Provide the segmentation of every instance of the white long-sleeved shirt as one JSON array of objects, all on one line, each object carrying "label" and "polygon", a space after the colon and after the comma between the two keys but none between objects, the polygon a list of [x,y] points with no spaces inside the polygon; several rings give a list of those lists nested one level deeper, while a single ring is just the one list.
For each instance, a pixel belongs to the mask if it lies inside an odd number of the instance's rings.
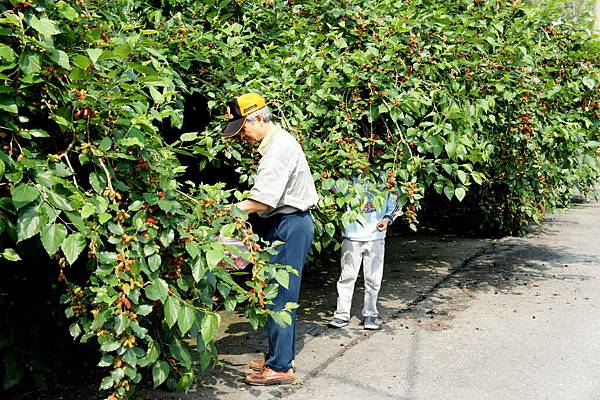
[{"label": "white long-sleeved shirt", "polygon": [[[377,230],[378,223],[384,219],[388,219],[391,224],[400,214],[400,207],[397,203],[397,199],[395,195],[388,193],[385,203],[381,210],[377,210],[373,204],[373,194],[368,192],[367,201],[363,206],[364,216],[360,214],[355,222],[352,223],[342,231],[342,236],[350,240],[359,241],[371,241],[385,238],[387,230],[381,231]],[[355,177],[352,182],[356,185],[360,185],[359,180]]]}]

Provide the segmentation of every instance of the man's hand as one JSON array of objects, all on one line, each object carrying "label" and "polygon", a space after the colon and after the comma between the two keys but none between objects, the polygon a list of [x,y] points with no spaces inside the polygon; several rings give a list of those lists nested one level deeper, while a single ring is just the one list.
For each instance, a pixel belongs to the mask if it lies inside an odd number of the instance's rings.
[{"label": "man's hand", "polygon": [[246,199],[236,204],[236,207],[245,212],[250,214],[256,212],[265,211],[269,209],[269,206],[263,203],[250,199]]},{"label": "man's hand", "polygon": [[377,225],[377,230],[380,231],[384,231],[388,228],[389,222],[390,221],[386,218],[383,218]]}]

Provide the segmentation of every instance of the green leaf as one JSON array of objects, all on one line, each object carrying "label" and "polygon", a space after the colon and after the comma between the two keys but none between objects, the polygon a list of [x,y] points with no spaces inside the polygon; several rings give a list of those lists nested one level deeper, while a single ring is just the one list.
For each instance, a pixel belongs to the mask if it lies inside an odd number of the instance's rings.
[{"label": "green leaf", "polygon": [[102,49],[87,49],[87,53],[90,59],[93,64],[97,64],[96,63],[101,55],[102,55]]},{"label": "green leaf", "polygon": [[24,372],[24,367],[22,362],[17,360],[13,351],[9,351],[3,355],[4,367],[3,385],[3,389],[7,389],[21,382],[23,378]]},{"label": "green leaf", "polygon": [[160,351],[158,347],[155,342],[151,340],[148,346],[148,350],[145,356],[138,361],[138,365],[143,366],[151,365],[157,361],[160,355]]},{"label": "green leaf", "polygon": [[100,385],[100,389],[105,390],[106,390],[110,389],[113,385],[114,384],[112,376],[107,376],[103,378]]},{"label": "green leaf", "polygon": [[75,339],[81,334],[81,329],[79,325],[80,324],[74,323],[70,325],[69,330],[70,335]]},{"label": "green leaf", "polygon": [[161,258],[159,254],[154,254],[147,258],[149,268],[154,272],[155,271],[160,267],[161,263]]},{"label": "green leaf", "polygon": [[67,20],[74,21],[77,17],[78,15],[75,9],[74,9],[69,5],[63,1],[61,0],[56,5],[57,9],[59,10],[59,14],[64,18],[69,19]]},{"label": "green leaf", "polygon": [[446,143],[444,147],[449,158],[454,159],[456,155],[457,142],[449,142],[447,143]]},{"label": "green leaf", "polygon": [[56,26],[56,22],[46,18],[39,19],[34,15],[33,15],[30,22],[31,27],[40,33],[41,35],[48,36],[59,34],[60,32]]},{"label": "green leaf", "polygon": [[167,378],[169,374],[171,369],[169,364],[165,361],[159,360],[154,365],[152,371],[154,388],[155,388],[162,384]]},{"label": "green leaf", "polygon": [[219,232],[222,236],[229,237],[231,237],[235,231],[236,227],[236,223],[230,223],[222,226]]},{"label": "green leaf", "polygon": [[145,304],[140,306],[139,307],[136,312],[138,315],[145,316],[149,315],[152,312],[153,308],[151,305]]},{"label": "green leaf", "polygon": [[80,214],[83,219],[87,219],[88,218],[92,215],[96,213],[96,208],[93,204],[87,203],[85,203],[82,207],[80,211]]},{"label": "green leaf", "polygon": [[96,253],[97,260],[102,264],[112,264],[116,263],[117,259],[117,254],[114,252],[100,252]]},{"label": "green leaf", "polygon": [[335,180],[331,178],[326,178],[328,179],[323,180],[321,186],[323,190],[328,191],[332,189],[335,184]]},{"label": "green leaf", "polygon": [[53,50],[49,52],[50,59],[60,66],[68,70],[70,70],[71,69],[68,55],[64,51],[55,49],[53,49]]},{"label": "green leaf", "polygon": [[0,96],[0,110],[6,111],[6,112],[14,114],[18,114],[18,108],[14,100],[11,98],[4,96]]},{"label": "green leaf", "polygon": [[4,60],[8,62],[13,62],[15,59],[15,54],[11,47],[8,46],[4,44],[0,44],[0,59]]},{"label": "green leaf", "polygon": [[73,64],[80,68],[85,70],[86,69],[92,64],[91,60],[87,57],[82,55],[76,55],[73,60]]},{"label": "green leaf", "polygon": [[27,133],[34,137],[40,138],[43,137],[50,137],[50,135],[45,131],[41,129],[30,129],[32,130],[27,130]]},{"label": "green leaf", "polygon": [[40,231],[43,225],[45,225],[47,218],[46,216],[41,214],[38,207],[28,207],[25,209],[23,209],[21,213],[17,222],[17,230],[18,242],[25,240],[34,236]]},{"label": "green leaf", "polygon": [[[138,200],[135,201],[129,205],[128,210],[133,211],[137,211],[143,206],[143,202]],[[166,244],[165,246],[167,246]]]},{"label": "green leaf", "polygon": [[335,226],[331,223],[327,223],[325,226],[325,230],[330,237],[333,237],[335,232]]},{"label": "green leaf", "polygon": [[173,296],[169,296],[166,301],[164,307],[165,319],[169,328],[172,328],[175,323],[177,322],[180,308],[181,308],[178,300]]},{"label": "green leaf", "polygon": [[149,285],[145,289],[145,293],[147,298],[151,300],[156,300],[164,302],[168,295],[168,285],[163,279],[159,278],[155,280]]},{"label": "green leaf", "polygon": [[35,187],[31,185],[25,184],[17,186],[13,186],[11,189],[12,198],[14,206],[17,210],[37,199],[40,194],[39,190]]},{"label": "green leaf", "polygon": [[444,187],[444,193],[449,200],[452,200],[452,198],[454,195],[455,191],[453,186],[448,185]]},{"label": "green leaf", "polygon": [[112,215],[108,213],[100,213],[98,216],[98,217],[100,224],[104,224],[112,219]]},{"label": "green leaf", "polygon": [[194,261],[192,265],[192,276],[195,282],[198,283],[204,275],[205,273],[205,268],[204,259],[200,257],[199,257],[194,260]]},{"label": "green leaf", "polygon": [[105,189],[107,184],[105,176],[92,172],[89,176],[89,180],[90,184],[96,193],[101,194],[104,190]]},{"label": "green leaf", "polygon": [[1,159],[0,161],[0,178],[1,180],[4,175],[5,171],[5,165],[3,161]]},{"label": "green leaf", "polygon": [[215,266],[223,259],[224,255],[224,251],[221,249],[214,249],[214,248],[207,251],[206,254],[207,265],[209,269],[211,269]]},{"label": "green leaf", "polygon": [[115,334],[118,336],[122,335],[126,330],[129,326],[129,317],[128,317],[123,314],[119,314],[115,319],[115,326],[114,324]]},{"label": "green leaf", "polygon": [[187,242],[185,245],[186,250],[188,253],[192,258],[196,258],[200,252],[200,249],[197,243],[193,242],[189,241],[191,242]]},{"label": "green leaf", "polygon": [[218,314],[211,313],[207,312],[204,316],[201,323],[201,334],[204,342],[209,343],[213,337],[214,334],[217,330],[220,323],[220,318]]},{"label": "green leaf", "polygon": [[442,167],[447,174],[450,175],[451,175],[453,170],[451,165],[449,164],[442,164]]},{"label": "green leaf", "polygon": [[144,250],[144,256],[149,256],[156,253],[157,250],[155,245],[153,244],[146,244],[144,247],[143,252]]},{"label": "green leaf", "polygon": [[275,311],[268,314],[273,319],[276,324],[283,327],[291,325],[292,321],[292,319],[290,313],[286,311]]},{"label": "green leaf", "polygon": [[594,79],[590,76],[585,76],[582,80],[583,83],[588,89],[593,90],[595,86],[596,83]]},{"label": "green leaf", "polygon": [[177,383],[175,390],[182,392],[183,391],[187,392],[191,387],[194,381],[194,377],[192,372],[188,372],[182,375]]},{"label": "green leaf", "polygon": [[183,336],[187,333],[194,323],[196,318],[195,313],[193,308],[184,305],[179,311],[177,319],[177,324],[180,331]]},{"label": "green leaf", "polygon": [[109,230],[116,235],[120,236],[125,234],[123,228],[120,223],[116,224],[112,222],[109,222],[108,225],[107,224]]},{"label": "green leaf", "polygon": [[54,206],[59,209],[67,211],[72,211],[73,209],[72,205],[71,204],[67,198],[58,193],[54,191],[50,192],[48,192],[48,201]]},{"label": "green leaf", "polygon": [[5,259],[9,261],[17,261],[21,260],[21,257],[17,254],[15,250],[11,248],[7,248],[2,251],[1,256]]},{"label": "green leaf", "polygon": [[164,247],[167,247],[173,242],[175,235],[174,231],[172,229],[168,229],[161,232],[160,236],[160,240]]},{"label": "green leaf", "polygon": [[68,127],[71,125],[69,121],[68,121],[63,117],[59,115],[55,114],[52,114],[50,118],[55,121],[58,125],[60,125],[64,127]]},{"label": "green leaf", "polygon": [[[503,98],[508,101],[512,101],[517,95],[517,93],[509,91],[504,91],[503,94]],[[560,91],[562,86],[558,85],[555,88],[556,92]],[[556,93],[548,93],[549,98],[550,97]]]},{"label": "green leaf", "polygon": [[75,233],[68,236],[62,243],[60,247],[63,252],[68,263],[71,265],[76,261],[78,257],[86,246],[87,242],[84,236],[80,233]]},{"label": "green leaf", "polygon": [[345,179],[338,179],[338,182],[337,180],[336,184],[338,190],[341,194],[345,194],[347,192],[348,188],[349,185],[347,180]]},{"label": "green leaf", "polygon": [[458,170],[457,173],[458,177],[461,182],[461,183],[465,184],[467,180],[467,175],[464,171],[460,170]]},{"label": "green leaf", "polygon": [[289,285],[289,273],[284,269],[278,269],[276,273],[275,274],[275,278],[278,283],[282,286],[287,289]]},{"label": "green leaf", "polygon": [[40,235],[43,246],[47,252],[51,256],[57,252],[67,235],[67,229],[64,225],[60,224],[50,224],[43,228]]},{"label": "green leaf", "polygon": [[180,136],[180,140],[183,142],[189,141],[193,141],[197,139],[198,132],[187,132],[189,133],[185,133]]},{"label": "green leaf", "polygon": [[107,367],[113,364],[115,357],[111,355],[103,355],[100,361],[97,365],[100,367]]},{"label": "green leaf", "polygon": [[[203,350],[205,351],[200,352],[199,362],[199,366],[201,371],[205,371],[208,367],[213,359],[213,355],[207,350]],[[253,320],[250,320],[251,325]]]},{"label": "green leaf", "polygon": [[123,368],[113,368],[111,372],[110,370],[110,375],[112,376],[114,381],[117,382],[124,378],[125,372]]},{"label": "green leaf", "polygon": [[454,193],[458,200],[461,201],[462,201],[465,196],[466,192],[464,188],[460,187],[458,188],[456,188],[455,193]]},{"label": "green leaf", "polygon": [[143,149],[145,146],[143,142],[137,137],[127,137],[129,138],[125,138],[120,141],[120,144],[124,146],[129,147],[136,145]]},{"label": "green leaf", "polygon": [[232,288],[232,287],[222,282],[219,282],[217,286],[217,287],[223,298],[227,298],[231,292]]},{"label": "green leaf", "polygon": [[151,86],[149,88],[150,94],[153,100],[156,104],[161,104],[165,102],[165,97],[155,88]]},{"label": "green leaf", "polygon": [[341,38],[341,37],[334,40],[334,45],[339,49],[343,49],[348,47],[348,45],[344,38]]}]

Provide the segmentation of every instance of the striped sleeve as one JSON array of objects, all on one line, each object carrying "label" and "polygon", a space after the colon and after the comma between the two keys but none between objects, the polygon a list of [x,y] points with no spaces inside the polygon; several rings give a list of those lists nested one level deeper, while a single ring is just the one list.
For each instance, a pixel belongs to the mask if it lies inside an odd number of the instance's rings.
[{"label": "striped sleeve", "polygon": [[401,206],[397,203],[397,199],[396,195],[388,194],[386,204],[386,212],[384,218],[388,219],[392,224],[397,217],[401,214]]}]

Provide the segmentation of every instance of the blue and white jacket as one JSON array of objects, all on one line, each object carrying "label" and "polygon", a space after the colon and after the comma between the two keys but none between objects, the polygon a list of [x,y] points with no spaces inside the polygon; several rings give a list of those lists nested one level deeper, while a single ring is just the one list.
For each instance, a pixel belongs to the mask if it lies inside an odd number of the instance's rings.
[{"label": "blue and white jacket", "polygon": [[[387,230],[381,231],[377,230],[378,223],[385,218],[389,220],[390,224],[400,215],[400,207],[397,203],[397,198],[394,194],[388,193],[384,206],[381,210],[377,210],[373,204],[373,194],[368,192],[367,201],[363,206],[364,216],[360,214],[355,222],[352,223],[342,231],[342,236],[347,239],[358,241],[371,241],[385,238]],[[353,178],[353,182],[356,186],[361,184],[358,178]]]}]

